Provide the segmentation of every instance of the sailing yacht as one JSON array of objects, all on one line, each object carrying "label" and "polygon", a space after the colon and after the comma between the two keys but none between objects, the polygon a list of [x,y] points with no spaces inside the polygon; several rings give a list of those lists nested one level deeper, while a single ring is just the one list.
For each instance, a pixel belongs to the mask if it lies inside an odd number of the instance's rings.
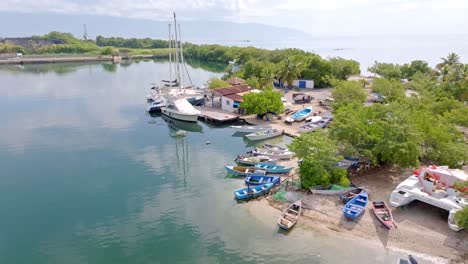
[{"label": "sailing yacht", "polygon": [[[162,114],[171,118],[183,121],[192,122],[197,122],[200,111],[196,110],[189,101],[185,98],[181,98],[180,96],[182,93],[183,85],[183,75],[181,74],[180,61],[183,69],[184,65],[183,48],[182,43],[180,39],[180,25],[177,24],[175,12],[174,14],[174,32],[175,40],[174,44],[175,50],[175,63],[174,65],[176,78],[175,81],[172,81],[172,68],[170,64],[170,79],[169,83],[172,88],[173,84],[178,84],[178,92],[174,93],[174,90],[172,94],[173,95],[169,95],[165,98],[168,99],[167,106],[160,109]],[[171,49],[172,47],[171,28],[169,24],[169,45]],[[172,61],[171,54],[173,52],[170,52],[170,62]]]}]

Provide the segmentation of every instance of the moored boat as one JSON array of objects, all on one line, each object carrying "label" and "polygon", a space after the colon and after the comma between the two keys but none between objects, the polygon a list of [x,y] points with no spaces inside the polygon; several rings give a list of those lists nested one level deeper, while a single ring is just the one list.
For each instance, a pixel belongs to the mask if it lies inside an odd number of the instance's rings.
[{"label": "moored boat", "polygon": [[368,201],[368,196],[367,192],[364,191],[349,201],[344,207],[343,212],[345,217],[349,220],[354,220],[361,216],[365,211]]},{"label": "moored boat", "polygon": [[161,109],[162,114],[163,114],[171,118],[183,121],[192,122],[196,122],[200,113],[201,112],[197,110],[185,99],[178,99],[168,103],[167,107],[165,107]]},{"label": "moored boat", "polygon": [[395,227],[393,217],[390,209],[386,204],[384,201],[372,201],[372,210],[376,216],[379,221],[387,228],[390,229],[393,227]]},{"label": "moored boat", "polygon": [[284,131],[276,129],[272,128],[274,129],[263,130],[265,131],[259,131],[254,133],[248,134],[245,136],[250,140],[261,140],[275,137],[280,136],[284,133],[282,132]]},{"label": "moored boat", "polygon": [[302,210],[302,202],[303,201],[299,200],[290,205],[281,215],[277,222],[279,227],[282,229],[287,230],[291,229],[297,222],[299,217],[300,217]]},{"label": "moored boat", "polygon": [[251,133],[268,130],[272,128],[269,126],[253,126],[247,125],[249,126],[231,126],[232,130],[233,128],[236,132],[243,133]]},{"label": "moored boat", "polygon": [[320,119],[320,120],[313,122],[311,122],[299,127],[298,130],[300,133],[304,133],[311,132],[315,131],[321,128],[325,128],[330,122],[330,120],[328,119]]},{"label": "moored boat", "polygon": [[252,155],[257,156],[266,156],[275,158],[280,159],[291,159],[294,155],[294,153],[290,151],[283,151],[279,152],[277,151],[267,150],[259,148],[256,148],[251,151]]},{"label": "moored boat", "polygon": [[294,113],[291,117],[294,121],[302,121],[312,114],[313,112],[313,108],[311,107],[306,107]]},{"label": "moored boat", "polygon": [[264,149],[267,149],[277,151],[288,151],[290,150],[286,147],[283,147],[279,146],[266,143],[263,146]]},{"label": "moored boat", "polygon": [[275,164],[265,163],[257,163],[255,166],[255,168],[266,170],[267,173],[280,174],[289,174],[289,172],[293,169],[291,168],[287,168],[287,167]]},{"label": "moored boat", "polygon": [[261,162],[266,162],[272,164],[276,163],[279,160],[274,158],[265,156],[248,156],[238,155],[236,159],[235,158],[235,162],[240,164],[253,166]]},{"label": "moored boat", "polygon": [[254,198],[263,195],[267,194],[271,190],[274,185],[274,183],[268,183],[266,184],[258,185],[250,187],[250,186],[243,188],[234,191],[234,195],[236,200],[246,200]]},{"label": "moored boat", "polygon": [[268,183],[279,184],[280,182],[280,177],[278,176],[270,176],[254,175],[250,175],[252,176],[247,176],[244,181],[248,185],[259,185]]},{"label": "moored boat", "polygon": [[232,166],[225,166],[226,169],[228,173],[233,175],[236,176],[241,176],[258,175],[266,175],[266,171],[262,169],[259,169],[254,167],[250,167]]},{"label": "moored boat", "polygon": [[363,188],[357,188],[350,190],[344,193],[339,196],[340,201],[344,204],[348,203],[349,201],[364,190]]}]

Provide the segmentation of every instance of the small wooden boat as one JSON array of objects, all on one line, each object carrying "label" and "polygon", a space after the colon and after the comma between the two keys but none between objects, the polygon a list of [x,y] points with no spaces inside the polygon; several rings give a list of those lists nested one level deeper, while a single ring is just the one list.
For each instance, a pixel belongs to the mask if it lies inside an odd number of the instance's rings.
[{"label": "small wooden boat", "polygon": [[245,183],[248,185],[259,185],[268,183],[272,183],[275,185],[280,183],[280,177],[278,176],[270,176],[254,175],[250,175],[252,176],[247,176],[245,179]]},{"label": "small wooden boat", "polygon": [[266,173],[266,171],[258,168],[252,167],[231,166],[225,166],[226,169],[228,173],[233,175],[236,176],[247,176],[255,174],[256,175],[265,175]]},{"label": "small wooden boat", "polygon": [[339,196],[340,201],[344,204],[348,203],[350,200],[363,191],[363,188],[355,188],[355,189],[348,191],[344,193]]},{"label": "small wooden boat", "polygon": [[390,229],[395,226],[394,225],[393,217],[390,209],[386,204],[385,202],[381,201],[372,201],[372,210],[376,216],[377,218],[386,228]]},{"label": "small wooden boat", "polygon": [[328,119],[322,119],[320,120],[315,122],[311,122],[301,126],[298,129],[299,132],[302,133],[312,132],[325,127],[330,123],[330,120]]},{"label": "small wooden boat", "polygon": [[294,113],[291,117],[294,121],[302,121],[312,114],[313,112],[313,108],[311,107],[306,107]]},{"label": "small wooden boat", "polygon": [[231,126],[236,132],[243,133],[252,133],[267,130],[271,129],[271,127],[269,126]]},{"label": "small wooden boat", "polygon": [[263,146],[264,149],[272,150],[277,151],[289,151],[289,149],[288,148],[279,146],[266,143]]},{"label": "small wooden boat", "polygon": [[274,158],[266,156],[248,156],[238,155],[236,159],[235,160],[236,163],[240,164],[253,166],[259,163],[264,162],[272,164],[274,164],[279,160]]},{"label": "small wooden boat", "polygon": [[323,118],[320,116],[310,116],[306,118],[306,121],[315,122],[319,121]]},{"label": "small wooden boat", "polygon": [[274,183],[268,183],[266,184],[258,185],[250,187],[242,188],[235,191],[234,190],[234,195],[236,200],[246,200],[254,198],[268,193],[274,185]]},{"label": "small wooden boat", "polygon": [[249,152],[253,154],[251,155],[258,156],[265,156],[274,158],[279,159],[291,159],[294,155],[294,153],[290,151],[278,151],[268,150],[260,148],[256,148]]},{"label": "small wooden boat", "polygon": [[279,227],[282,229],[287,230],[291,229],[297,222],[299,217],[300,217],[302,210],[302,202],[303,201],[299,200],[290,205],[281,215],[277,222]]},{"label": "small wooden boat", "polygon": [[261,140],[270,138],[280,136],[284,133],[283,132],[282,130],[274,129],[267,129],[269,130],[265,130],[249,134],[246,135],[246,137],[250,140]]},{"label": "small wooden boat", "polygon": [[255,166],[255,168],[266,170],[267,173],[280,174],[289,174],[289,173],[292,169],[293,168],[288,168],[284,166],[274,164],[266,163],[257,163]]},{"label": "small wooden boat", "polygon": [[349,201],[344,207],[343,212],[345,217],[350,220],[354,220],[361,216],[365,211],[368,201],[368,196],[367,192],[364,191]]}]

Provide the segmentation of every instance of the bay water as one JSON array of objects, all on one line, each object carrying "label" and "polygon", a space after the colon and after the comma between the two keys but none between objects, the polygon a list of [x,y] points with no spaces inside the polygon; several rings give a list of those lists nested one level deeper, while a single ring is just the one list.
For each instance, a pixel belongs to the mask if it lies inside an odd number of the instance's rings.
[{"label": "bay water", "polygon": [[[232,164],[237,154],[246,152],[253,144],[238,136],[228,127],[201,123],[189,124],[167,120],[158,115],[149,115],[145,110],[144,103],[150,84],[166,78],[168,66],[166,62],[150,61],[136,61],[132,63],[116,64],[103,63],[87,64],[49,64],[0,67],[0,207],[2,211],[0,219],[0,263],[268,263],[395,263],[397,256],[405,254],[385,249],[381,245],[361,240],[356,241],[332,232],[313,230],[300,226],[288,233],[279,232],[276,223],[279,212],[263,207],[251,207],[252,203],[235,203],[232,191],[243,186],[242,180],[227,177],[223,165]],[[195,86],[202,85],[208,78],[221,75],[201,68],[187,67]],[[289,142],[288,138],[277,138],[272,143],[283,144]]]}]

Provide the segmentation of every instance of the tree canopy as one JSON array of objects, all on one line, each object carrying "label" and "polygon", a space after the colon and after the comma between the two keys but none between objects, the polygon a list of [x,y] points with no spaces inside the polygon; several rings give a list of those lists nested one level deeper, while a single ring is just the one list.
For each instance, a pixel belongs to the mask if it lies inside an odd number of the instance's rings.
[{"label": "tree canopy", "polygon": [[345,186],[349,186],[349,181],[347,178],[347,172],[343,169],[337,166],[337,163],[343,158],[338,155],[337,156],[338,150],[336,142],[331,139],[322,131],[318,131],[313,133],[305,133],[295,138],[288,147],[295,152],[296,156],[302,160],[300,166],[300,174],[302,186],[306,188],[318,185],[327,186],[331,184],[339,184]]},{"label": "tree canopy", "polygon": [[248,93],[243,96],[243,101],[240,106],[245,109],[248,114],[255,114],[278,113],[283,111],[284,107],[281,98],[282,94],[278,92],[271,89],[266,89],[266,90],[258,93],[252,92]]},{"label": "tree canopy", "polygon": [[362,104],[366,101],[367,97],[367,92],[363,88],[361,84],[357,81],[340,81],[332,91],[332,95],[335,100],[334,105],[335,108],[339,108],[340,106],[352,103]]}]

